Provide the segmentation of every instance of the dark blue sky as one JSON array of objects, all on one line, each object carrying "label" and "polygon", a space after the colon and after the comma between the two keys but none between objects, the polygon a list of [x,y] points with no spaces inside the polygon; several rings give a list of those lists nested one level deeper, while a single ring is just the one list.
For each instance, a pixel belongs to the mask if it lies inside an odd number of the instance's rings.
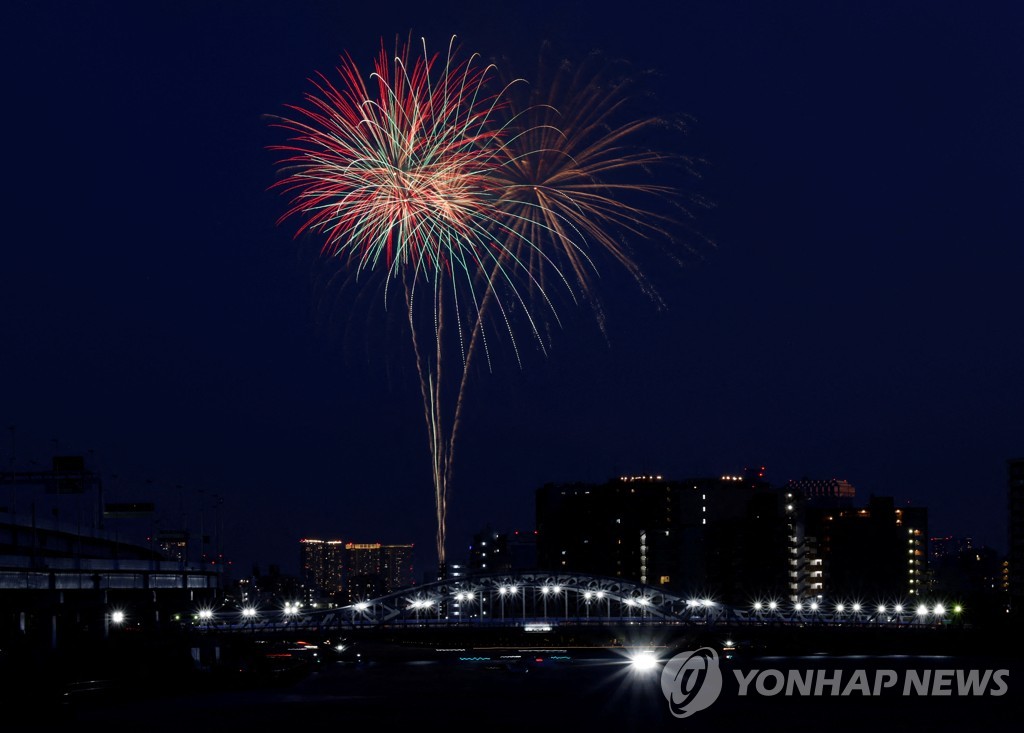
[{"label": "dark blue sky", "polygon": [[693,223],[713,241],[675,271],[651,264],[669,307],[659,312],[613,273],[599,285],[609,318],[607,343],[584,313],[569,317],[548,358],[504,365],[471,383],[451,502],[451,553],[488,522],[498,529],[533,526],[533,490],[545,481],[600,480],[616,474],[717,475],[764,463],[772,481],[806,476],[847,478],[864,497],[876,492],[930,508],[933,533],[958,533],[1005,548],[1005,460],[1024,454],[1024,239],[1020,234],[1024,141],[1024,12],[1017,3],[719,3],[508,3],[177,2],[141,3],[10,2],[4,11],[5,231],[0,270],[0,422],[14,426],[18,464],[45,463],[52,451],[91,453],[117,499],[210,495],[223,496],[224,546],[237,561],[295,569],[299,536],[332,535],[356,541],[414,542],[433,559],[433,500],[418,389],[397,345],[370,350],[387,331],[383,321],[354,322],[319,299],[325,276],[304,245],[275,223],[286,202],[268,189],[278,175],[268,145],[281,141],[265,117],[300,99],[310,74],[330,70],[343,50],[367,69],[381,38],[412,31],[439,49],[456,33],[468,51],[533,61],[544,39],[572,59],[596,48],[651,74],[645,82],[663,113],[694,118],[677,151],[708,160],[696,190],[716,203]]}]

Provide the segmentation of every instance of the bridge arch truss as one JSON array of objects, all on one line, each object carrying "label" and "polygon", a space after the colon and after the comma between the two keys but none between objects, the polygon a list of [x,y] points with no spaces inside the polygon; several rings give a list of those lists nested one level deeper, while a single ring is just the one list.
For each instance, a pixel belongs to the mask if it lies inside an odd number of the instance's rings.
[{"label": "bridge arch truss", "polygon": [[442,625],[519,626],[540,631],[564,624],[630,623],[712,625],[831,625],[904,627],[941,625],[954,619],[953,608],[940,603],[884,602],[871,605],[856,603],[788,603],[767,599],[742,608],[717,602],[713,598],[678,595],[653,586],[600,576],[576,573],[524,572],[480,574],[444,579],[340,607],[324,609],[291,607],[284,611],[269,609],[247,612],[246,617],[221,614],[207,617],[207,625],[224,630],[339,630],[373,627],[406,627]]}]

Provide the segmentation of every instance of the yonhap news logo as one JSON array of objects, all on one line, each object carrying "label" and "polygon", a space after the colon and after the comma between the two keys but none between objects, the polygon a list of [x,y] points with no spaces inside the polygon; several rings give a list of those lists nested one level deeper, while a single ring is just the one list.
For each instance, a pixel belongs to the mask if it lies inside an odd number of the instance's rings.
[{"label": "yonhap news logo", "polygon": [[684,718],[708,707],[717,700],[722,688],[722,678],[717,652],[709,647],[703,647],[693,651],[688,651],[677,654],[668,661],[662,670],[661,679],[662,691],[668,701],[672,714],[677,717]]},{"label": "yonhap news logo", "polygon": [[[737,695],[741,697],[771,697],[779,695],[794,697],[864,697],[885,695],[951,697],[1002,697],[1008,693],[1009,669],[865,669],[815,668],[797,669],[752,668],[731,670],[737,685]],[[666,662],[660,676],[661,688],[673,716],[683,718],[710,707],[723,692],[723,676],[717,652],[708,646],[694,650],[680,652]]]}]

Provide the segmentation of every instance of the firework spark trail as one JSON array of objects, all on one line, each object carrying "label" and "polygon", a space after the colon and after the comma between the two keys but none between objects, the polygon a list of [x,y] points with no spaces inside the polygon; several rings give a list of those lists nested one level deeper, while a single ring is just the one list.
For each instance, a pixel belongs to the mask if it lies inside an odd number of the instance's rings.
[{"label": "firework spark trail", "polygon": [[[687,158],[637,146],[637,141],[667,125],[664,120],[651,116],[619,121],[629,99],[629,80],[612,75],[596,53],[579,66],[562,61],[551,76],[532,88],[530,98],[510,95],[510,110],[521,119],[522,131],[510,140],[510,163],[500,171],[507,198],[503,205],[515,223],[510,248],[517,251],[519,241],[542,242],[545,260],[558,263],[557,274],[570,273],[582,293],[591,301],[603,330],[603,314],[590,287],[599,269],[594,259],[601,252],[626,269],[648,296],[662,302],[621,238],[625,234],[635,239],[671,241],[677,218],[661,212],[669,202],[678,207],[679,190],[653,182],[650,171],[672,165],[690,165]],[[542,289],[548,276],[535,251],[523,250]],[[542,74],[548,65],[541,61]]]},{"label": "firework spark trail", "polygon": [[[294,116],[276,122],[294,136],[285,144],[271,147],[287,154],[281,162],[288,175],[276,185],[293,198],[291,205],[279,220],[302,217],[296,236],[308,231],[325,235],[323,252],[343,259],[355,274],[385,272],[385,292],[395,282],[404,290],[427,427],[438,524],[437,547],[440,565],[445,564],[445,525],[457,418],[446,422],[444,404],[445,323],[454,323],[459,335],[459,358],[463,373],[457,378],[456,413],[462,403],[466,369],[477,343],[485,303],[507,311],[506,299],[526,309],[527,302],[518,292],[523,283],[538,287],[515,253],[506,252],[511,226],[504,224],[495,172],[507,163],[506,131],[497,113],[502,110],[502,94],[487,91],[493,67],[481,65],[475,54],[466,61],[456,61],[453,37],[446,57],[428,54],[425,43],[415,56],[411,44],[398,45],[390,58],[382,46],[368,87],[351,58],[344,55],[339,69],[340,87],[319,74],[305,106],[288,105]],[[432,324],[428,329],[417,323],[417,287],[428,286]],[[539,340],[539,332],[531,319],[531,331]],[[491,273],[485,281],[478,277],[481,270]],[[482,284],[487,288],[483,298],[476,290]],[[529,249],[529,243],[519,242],[516,247]],[[504,293],[494,292],[499,280]]]},{"label": "firework spark trail", "polygon": [[[668,188],[617,179],[663,161],[658,153],[625,150],[625,144],[656,121],[642,120],[616,126],[611,121],[623,99],[583,79],[582,70],[569,79],[561,67],[542,101],[517,104],[510,92],[521,80],[497,83],[494,65],[483,65],[476,54],[460,62],[453,36],[444,57],[397,42],[390,56],[382,45],[367,85],[350,56],[342,55],[337,86],[319,73],[304,105],[286,105],[294,116],[277,118],[275,125],[291,133],[287,143],[270,147],[285,154],[279,162],[286,176],[274,186],[292,199],[281,219],[302,218],[294,236],[312,232],[325,237],[321,252],[339,258],[354,277],[382,273],[386,306],[392,284],[402,289],[426,422],[435,497],[438,562],[444,570],[448,497],[456,442],[473,355],[482,347],[491,368],[487,321],[496,321],[495,334],[507,334],[518,363],[523,364],[513,322],[521,318],[535,343],[546,354],[540,328],[541,314],[560,322],[546,282],[557,282],[575,303],[597,270],[591,251],[605,250],[643,285],[643,275],[615,236],[621,232],[642,236],[663,233],[664,218],[633,206],[619,197],[631,194],[667,196]],[[447,337],[451,325],[458,340],[453,382],[449,383]]]}]

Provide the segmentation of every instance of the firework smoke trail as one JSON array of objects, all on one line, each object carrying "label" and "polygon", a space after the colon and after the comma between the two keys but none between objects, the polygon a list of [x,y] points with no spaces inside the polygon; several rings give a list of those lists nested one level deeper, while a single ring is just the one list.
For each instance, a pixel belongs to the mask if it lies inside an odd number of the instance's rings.
[{"label": "firework smoke trail", "polygon": [[[275,185],[293,200],[279,222],[295,216],[304,219],[295,236],[308,231],[325,236],[324,253],[341,258],[356,277],[374,272],[385,274],[385,297],[392,285],[399,287],[405,299],[428,432],[437,519],[438,563],[444,568],[448,487],[451,482],[455,437],[469,363],[479,343],[484,304],[506,314],[510,307],[521,307],[537,340],[541,338],[521,290],[544,291],[520,258],[532,245],[521,240],[497,202],[508,198],[496,173],[508,163],[507,124],[501,121],[504,88],[494,94],[487,89],[494,67],[480,65],[477,55],[458,62],[453,37],[446,56],[428,54],[425,42],[415,55],[411,44],[399,45],[391,56],[382,48],[367,86],[351,58],[345,55],[338,70],[340,86],[319,75],[303,106],[288,105],[294,116],[277,118],[276,125],[292,134],[288,143],[270,148],[285,153],[280,163],[287,175]],[[445,325],[457,329],[461,369],[455,399],[455,417],[446,421]]]}]

